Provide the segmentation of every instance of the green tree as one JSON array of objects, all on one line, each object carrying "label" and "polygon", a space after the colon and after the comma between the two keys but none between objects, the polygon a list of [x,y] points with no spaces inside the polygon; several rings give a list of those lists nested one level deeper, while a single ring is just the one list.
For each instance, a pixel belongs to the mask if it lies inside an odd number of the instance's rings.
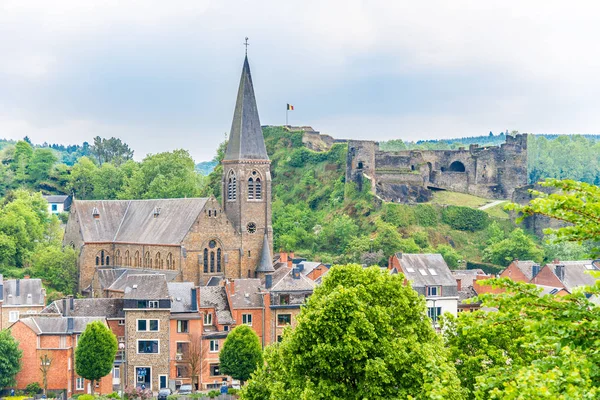
[{"label": "green tree", "polygon": [[16,182],[23,184],[27,181],[28,177],[27,172],[27,166],[29,162],[33,155],[33,148],[28,142],[24,141],[20,141],[15,144],[14,159],[12,165],[12,169],[15,174],[15,178]]},{"label": "green tree", "polygon": [[36,149],[33,154],[27,166],[27,172],[30,182],[36,187],[40,183],[48,179],[53,166],[59,160],[51,149]]},{"label": "green tree", "polygon": [[21,369],[21,364],[22,350],[19,349],[17,341],[12,336],[9,330],[4,330],[0,331],[0,389],[15,385],[15,377]]},{"label": "green tree", "polygon": [[75,361],[76,373],[80,376],[91,381],[92,393],[96,382],[111,372],[118,347],[117,340],[111,330],[100,321],[93,321],[87,325],[85,330],[79,338],[77,347],[75,351]]},{"label": "green tree", "polygon": [[446,245],[440,245],[436,248],[436,252],[440,253],[444,259],[444,260],[450,268],[457,268],[459,265],[459,261],[464,259],[452,246]]},{"label": "green tree", "polygon": [[110,163],[105,163],[97,170],[97,174],[94,176],[93,183],[93,197],[97,199],[117,199],[119,194],[122,190],[124,182],[124,170],[116,167]]},{"label": "green tree", "polygon": [[285,332],[282,342],[271,347],[265,352],[266,364],[256,372],[243,390],[243,399],[326,399],[462,399],[462,393],[454,366],[448,362],[441,340],[426,315],[425,302],[410,286],[405,285],[403,275],[391,275],[375,267],[364,269],[358,265],[334,266],[327,277],[310,298],[298,317],[296,328]]},{"label": "green tree", "polygon": [[529,260],[533,260],[537,262],[542,262],[544,255],[543,250],[536,244],[534,240],[530,237],[521,229],[517,228],[505,239],[499,242],[492,244],[484,249],[484,259],[496,265],[508,266],[514,259]]},{"label": "green tree", "polygon": [[262,348],[257,334],[247,325],[239,325],[231,331],[227,337],[219,355],[221,372],[243,382],[248,380],[253,372],[263,364]]},{"label": "green tree", "polygon": [[36,250],[32,258],[32,272],[34,276],[43,280],[54,289],[63,293],[73,295],[77,293],[78,276],[77,263],[77,251],[68,246],[63,249],[60,245],[53,244],[53,245],[40,246]]},{"label": "green tree", "polygon": [[94,143],[91,147],[91,152],[97,160],[99,165],[101,166],[105,163],[113,163],[116,167],[133,158],[133,152],[126,143],[123,142],[119,139],[114,137],[107,139],[98,136],[94,138]]},{"label": "green tree", "polygon": [[82,199],[91,199],[93,195],[95,178],[98,171],[98,169],[94,163],[87,157],[81,157],[77,163],[73,166],[69,183],[67,188],[70,193],[74,193],[77,198]]}]

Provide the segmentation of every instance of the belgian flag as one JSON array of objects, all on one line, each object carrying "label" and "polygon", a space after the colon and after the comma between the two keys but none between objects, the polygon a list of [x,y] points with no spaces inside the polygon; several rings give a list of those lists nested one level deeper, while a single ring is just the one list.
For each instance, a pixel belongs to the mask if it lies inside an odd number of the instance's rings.
[{"label": "belgian flag", "polygon": [[292,111],[294,110],[294,106],[288,103],[287,106],[287,111]]}]

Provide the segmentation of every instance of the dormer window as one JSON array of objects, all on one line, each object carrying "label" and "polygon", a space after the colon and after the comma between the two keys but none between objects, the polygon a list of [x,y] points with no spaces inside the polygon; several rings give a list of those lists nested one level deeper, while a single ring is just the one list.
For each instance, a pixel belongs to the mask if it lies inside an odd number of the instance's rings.
[{"label": "dormer window", "polygon": [[155,219],[156,218],[160,215],[161,208],[157,207],[155,207],[153,211],[153,215]]},{"label": "dormer window", "polygon": [[98,208],[94,207],[92,211],[92,215],[94,219],[98,219],[100,218],[100,214]]}]

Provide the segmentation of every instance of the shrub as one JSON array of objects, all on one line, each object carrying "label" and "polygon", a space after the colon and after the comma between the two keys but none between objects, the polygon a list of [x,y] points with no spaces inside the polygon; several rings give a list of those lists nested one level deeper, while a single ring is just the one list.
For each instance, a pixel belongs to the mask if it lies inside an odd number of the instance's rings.
[{"label": "shrub", "polygon": [[419,231],[412,233],[411,237],[418,246],[422,249],[429,247],[429,238],[427,232]]},{"label": "shrub", "polygon": [[450,268],[454,268],[458,267],[458,261],[462,259],[461,255],[452,247],[448,245],[439,245],[436,249],[437,252],[441,254],[447,264]]},{"label": "shrub", "polygon": [[219,390],[212,390],[207,394],[209,398],[215,398],[221,395]]},{"label": "shrub", "polygon": [[179,398],[179,396],[177,395],[169,395],[168,397],[167,395],[167,400],[178,400]]},{"label": "shrub", "polygon": [[122,397],[116,392],[114,392],[106,396],[107,398],[114,399],[119,399]]},{"label": "shrub", "polygon": [[415,220],[418,225],[426,227],[433,226],[437,226],[439,221],[438,210],[434,206],[422,204],[420,204],[413,207],[413,211]]},{"label": "shrub", "polygon": [[228,394],[234,396],[239,395],[240,391],[239,389],[231,388],[228,389]]},{"label": "shrub", "polygon": [[407,227],[415,223],[415,216],[412,207],[409,206],[391,203],[387,203],[383,205],[382,214],[382,220],[393,225],[397,227]]},{"label": "shrub", "polygon": [[442,221],[454,229],[465,231],[478,231],[484,229],[489,223],[489,215],[483,211],[469,207],[453,206],[448,206],[443,210],[442,217]]},{"label": "shrub", "polygon": [[31,396],[33,396],[41,392],[42,389],[39,383],[35,382],[31,382],[33,383],[29,383],[26,387],[25,392]]},{"label": "shrub", "polygon": [[95,399],[93,395],[89,394],[83,394],[78,397],[78,400],[93,400]]}]

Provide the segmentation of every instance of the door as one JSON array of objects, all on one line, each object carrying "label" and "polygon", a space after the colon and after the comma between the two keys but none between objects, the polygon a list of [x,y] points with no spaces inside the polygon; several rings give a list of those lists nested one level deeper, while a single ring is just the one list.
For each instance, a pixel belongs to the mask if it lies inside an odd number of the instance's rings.
[{"label": "door", "polygon": [[148,367],[136,367],[136,387],[144,389],[148,389],[151,390],[151,369]]}]

